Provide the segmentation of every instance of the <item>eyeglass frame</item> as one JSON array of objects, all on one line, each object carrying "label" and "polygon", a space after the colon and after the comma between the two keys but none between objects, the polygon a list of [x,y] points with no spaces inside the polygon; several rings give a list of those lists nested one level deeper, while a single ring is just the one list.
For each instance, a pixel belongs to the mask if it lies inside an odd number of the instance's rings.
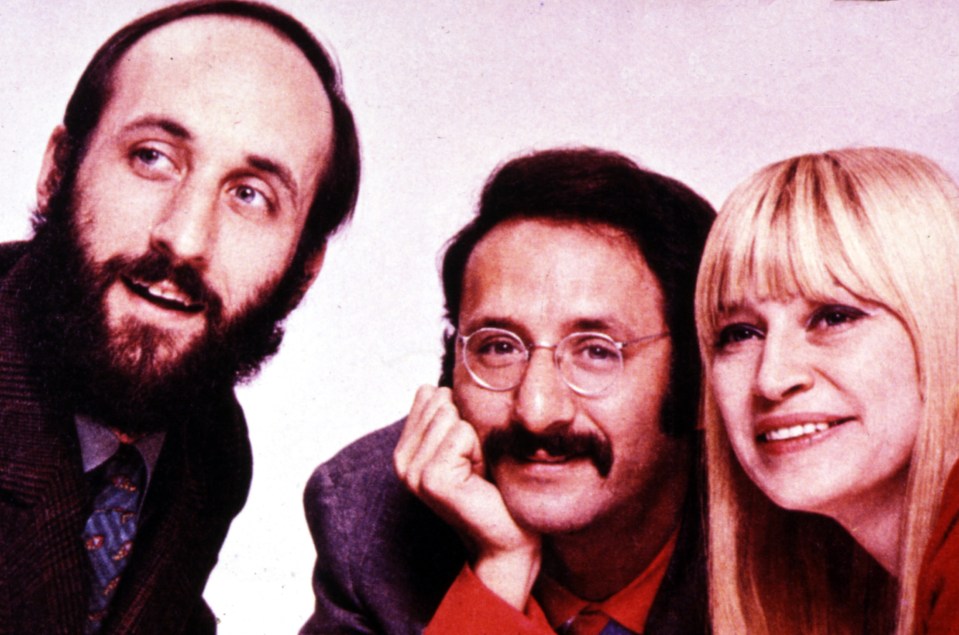
[{"label": "eyeglass frame", "polygon": [[[511,330],[498,327],[482,327],[467,335],[457,333],[456,340],[461,346],[462,362],[472,380],[485,389],[495,392],[505,392],[516,389],[522,382],[529,365],[533,351],[540,348],[553,350],[553,361],[560,378],[576,394],[587,397],[597,397],[609,390],[621,378],[625,362],[623,351],[626,347],[641,343],[648,342],[670,335],[669,330],[629,340],[619,341],[604,333],[596,331],[579,331],[567,334],[554,344],[528,342],[518,334]],[[619,354],[619,367],[616,377],[599,391],[587,391],[575,385],[566,377],[558,355],[559,347],[572,337],[594,337],[605,340],[614,346]],[[515,385],[503,388],[498,388],[491,385],[476,374],[467,361],[466,353],[468,341],[480,332],[496,332],[512,336],[523,346],[525,354],[524,366]]]}]

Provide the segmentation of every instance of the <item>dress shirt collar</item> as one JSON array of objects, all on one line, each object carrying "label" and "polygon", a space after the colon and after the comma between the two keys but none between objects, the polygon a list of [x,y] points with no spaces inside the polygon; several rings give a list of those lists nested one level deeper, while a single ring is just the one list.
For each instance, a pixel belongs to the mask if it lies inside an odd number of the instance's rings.
[{"label": "dress shirt collar", "polygon": [[604,613],[622,626],[636,633],[643,633],[647,616],[669,564],[677,542],[678,530],[676,530],[645,570],[625,587],[605,600],[597,602],[589,602],[578,597],[545,574],[541,575],[537,582],[534,594],[554,630],[559,628],[571,620],[588,606]]},{"label": "dress shirt collar", "polygon": [[[81,451],[84,473],[88,473],[95,469],[113,456],[119,447],[120,441],[111,430],[94,419],[85,415],[76,414],[75,420]],[[148,486],[160,454],[165,436],[163,432],[146,434],[132,444],[141,455],[146,466]]]}]

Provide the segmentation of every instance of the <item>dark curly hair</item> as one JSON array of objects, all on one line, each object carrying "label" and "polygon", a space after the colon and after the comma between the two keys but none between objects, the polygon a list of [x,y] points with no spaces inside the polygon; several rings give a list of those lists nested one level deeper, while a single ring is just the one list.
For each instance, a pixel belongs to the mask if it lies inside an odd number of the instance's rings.
[{"label": "dark curly hair", "polygon": [[491,175],[482,191],[476,216],[447,243],[442,263],[442,281],[449,329],[445,337],[445,348],[440,385],[451,386],[455,355],[455,331],[461,304],[463,278],[470,254],[483,237],[498,224],[514,219],[545,218],[576,223],[601,223],[621,230],[634,241],[662,288],[665,304],[664,311],[672,342],[670,388],[661,416],[663,431],[678,437],[696,426],[699,391],[700,367],[693,309],[696,276],[706,237],[716,213],[708,202],[680,182],[644,169],[620,154],[595,148],[575,148],[538,151],[506,162]]}]

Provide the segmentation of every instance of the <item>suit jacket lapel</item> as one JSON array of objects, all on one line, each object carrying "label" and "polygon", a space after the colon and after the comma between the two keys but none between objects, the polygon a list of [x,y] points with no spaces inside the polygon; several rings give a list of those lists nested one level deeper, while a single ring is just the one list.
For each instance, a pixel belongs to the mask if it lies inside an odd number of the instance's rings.
[{"label": "suit jacket lapel", "polygon": [[72,419],[63,413],[54,412],[42,399],[39,383],[24,349],[25,338],[18,294],[30,284],[23,274],[23,262],[17,262],[0,283],[0,537],[0,632],[76,633],[80,631],[85,614],[86,563],[80,539],[84,518],[83,506],[88,496]]}]

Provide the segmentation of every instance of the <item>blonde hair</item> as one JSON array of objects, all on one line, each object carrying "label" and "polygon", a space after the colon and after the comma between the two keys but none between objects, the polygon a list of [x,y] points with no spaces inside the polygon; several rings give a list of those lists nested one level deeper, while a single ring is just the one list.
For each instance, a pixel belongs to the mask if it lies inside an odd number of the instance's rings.
[{"label": "blonde hair", "polygon": [[707,241],[696,289],[696,319],[706,378],[714,357],[718,321],[724,311],[740,303],[747,290],[776,300],[796,296],[825,301],[837,284],[863,299],[882,304],[901,320],[913,341],[923,407],[910,468],[900,547],[900,569],[893,580],[833,519],[778,508],[750,480],[735,459],[708,380],[705,385],[702,418],[705,429],[708,482],[710,607],[715,633],[841,633],[884,632],[912,633],[919,569],[948,471],[959,453],[954,394],[959,378],[959,189],[934,162],[913,153],[885,148],[862,148],[800,156],[767,166],[736,189],[725,203]]}]

